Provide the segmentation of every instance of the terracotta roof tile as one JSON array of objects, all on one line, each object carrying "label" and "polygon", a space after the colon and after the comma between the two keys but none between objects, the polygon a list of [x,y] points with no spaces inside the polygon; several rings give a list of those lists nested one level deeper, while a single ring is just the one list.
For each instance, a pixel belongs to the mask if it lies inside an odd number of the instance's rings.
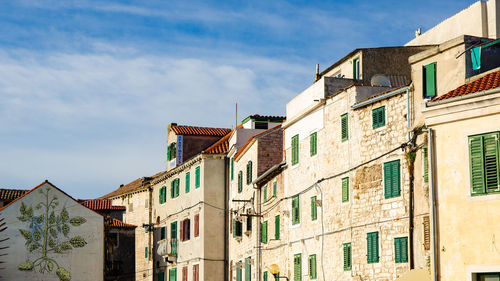
[{"label": "terracotta roof tile", "polygon": [[229,148],[229,139],[232,134],[234,131],[233,129],[232,131],[206,149],[202,151],[202,153],[209,154],[219,154],[228,152]]},{"label": "terracotta roof tile", "polygon": [[220,128],[200,127],[192,126],[172,125],[171,128],[177,135],[191,135],[212,136],[218,136],[222,137],[229,133],[232,129]]},{"label": "terracotta roof tile", "polygon": [[500,70],[493,72],[488,74],[476,80],[469,83],[463,85],[451,91],[444,95],[431,99],[430,102],[434,102],[452,98],[471,94],[483,91],[500,87]]},{"label": "terracotta roof tile", "polygon": [[105,195],[100,197],[99,199],[107,199],[132,192],[147,188],[143,185],[143,181],[146,182],[151,180],[165,172],[160,172],[150,177],[145,177],[139,178],[125,185],[121,186],[117,189]]},{"label": "terracotta roof tile", "polygon": [[110,227],[119,228],[136,228],[137,226],[130,224],[125,223],[117,219],[106,216],[106,225]]},{"label": "terracotta roof tile", "polygon": [[94,200],[79,200],[81,204],[90,209],[95,210],[93,211],[108,210],[126,210],[126,206],[113,206],[112,204],[112,200],[102,200],[96,199]]},{"label": "terracotta roof tile", "polygon": [[25,194],[28,190],[9,189],[0,189],[0,200],[13,200]]}]

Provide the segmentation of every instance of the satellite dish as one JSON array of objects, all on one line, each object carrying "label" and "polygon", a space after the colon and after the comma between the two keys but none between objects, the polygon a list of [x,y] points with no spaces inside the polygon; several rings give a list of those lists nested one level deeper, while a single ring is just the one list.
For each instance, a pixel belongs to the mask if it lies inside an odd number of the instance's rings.
[{"label": "satellite dish", "polygon": [[391,87],[391,83],[388,77],[382,74],[375,74],[371,79],[371,86],[380,86]]}]

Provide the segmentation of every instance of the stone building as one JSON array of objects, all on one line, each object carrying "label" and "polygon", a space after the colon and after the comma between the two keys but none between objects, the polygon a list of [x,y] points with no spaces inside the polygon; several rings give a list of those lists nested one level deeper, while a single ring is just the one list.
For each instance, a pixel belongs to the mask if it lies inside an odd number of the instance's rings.
[{"label": "stone building", "polygon": [[8,247],[1,258],[2,266],[2,280],[60,280],[64,281],[75,280],[104,280],[104,217],[97,213],[83,206],[74,199],[47,181],[45,181],[0,209],[0,218],[4,219],[6,230],[0,233],[0,241],[8,241]]},{"label": "stone building", "polygon": [[[187,281],[212,280],[224,280],[226,270],[227,250],[225,240],[228,228],[226,224],[226,189],[227,163],[226,155],[228,148],[228,140],[231,135],[231,130],[225,129],[170,125],[168,135],[169,144],[176,141],[178,155],[173,155],[171,161],[175,161],[175,165],[169,164],[167,171],[163,172],[152,181],[152,203],[154,223],[154,239],[155,243],[154,264],[155,280],[183,280]],[[174,159],[184,154],[182,161]],[[214,144],[214,135],[216,139]]]},{"label": "stone building", "polygon": [[[269,129],[254,130],[256,127],[267,128],[271,126],[264,119],[268,122],[281,122],[284,117],[263,117],[254,115],[243,121],[243,128],[238,128],[229,140],[230,149],[228,155],[230,162],[229,207],[230,237],[228,238],[230,271],[229,276],[230,280],[244,281],[260,280],[261,272],[261,252],[258,250],[262,242],[267,241],[267,226],[270,222],[265,222],[261,225],[259,217],[261,202],[261,190],[255,185],[254,180],[261,176],[269,169],[282,161],[282,141],[283,133],[279,124]],[[254,125],[245,128],[246,122]],[[244,143],[241,139],[248,139]]]}]

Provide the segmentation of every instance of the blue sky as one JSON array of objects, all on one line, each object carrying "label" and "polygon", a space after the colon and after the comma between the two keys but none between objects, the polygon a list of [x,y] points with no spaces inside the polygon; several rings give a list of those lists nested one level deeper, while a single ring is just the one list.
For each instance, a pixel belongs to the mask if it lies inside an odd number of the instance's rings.
[{"label": "blue sky", "polygon": [[166,128],[170,122],[191,125],[230,127],[234,124],[234,103],[238,101],[239,119],[254,113],[284,115],[286,102],[312,84],[316,62],[322,70],[355,48],[402,45],[414,37],[414,31],[420,26],[424,31],[474,2],[461,0],[422,1],[323,1],[87,1],[16,0],[2,2],[0,16],[0,186],[6,188],[31,188],[46,179],[77,198],[93,198],[109,192],[139,177],[148,176],[164,169],[166,160]]}]

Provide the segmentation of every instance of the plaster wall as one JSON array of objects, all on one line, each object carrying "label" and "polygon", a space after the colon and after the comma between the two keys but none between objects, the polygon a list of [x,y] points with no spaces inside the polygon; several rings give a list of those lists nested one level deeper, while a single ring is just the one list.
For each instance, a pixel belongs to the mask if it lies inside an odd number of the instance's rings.
[{"label": "plaster wall", "polygon": [[[3,252],[7,255],[2,257],[2,270],[1,275],[3,280],[61,280],[55,272],[61,267],[71,275],[70,280],[103,280],[104,270],[104,226],[103,217],[91,210],[84,207],[74,200],[48,183],[45,183],[0,211],[0,217],[4,219],[7,229],[0,233],[0,239],[8,239],[8,248]],[[32,208],[34,217],[48,217],[44,205],[40,208],[35,207],[40,203],[49,205],[49,202],[58,202],[54,207],[49,209],[49,213],[53,212],[57,216],[62,213],[63,207],[68,211],[69,219],[77,217],[85,218],[85,222],[78,226],[70,225],[67,237],[57,230],[57,237],[50,235],[56,245],[75,237],[82,237],[86,243],[83,247],[74,247],[70,250],[57,253],[53,250],[48,251],[47,256],[50,260],[51,266],[36,261],[43,256],[42,246],[30,252],[27,247],[26,240],[19,230],[26,230],[32,232],[39,228],[29,226],[29,221],[23,222],[17,218],[22,216],[20,210],[22,203],[28,208]],[[19,265],[28,262],[34,263],[34,268],[29,271],[22,271],[18,269]],[[48,197],[41,193],[39,191],[48,192]],[[42,266],[45,272],[40,272]],[[43,231],[43,227],[38,230]]]}]

